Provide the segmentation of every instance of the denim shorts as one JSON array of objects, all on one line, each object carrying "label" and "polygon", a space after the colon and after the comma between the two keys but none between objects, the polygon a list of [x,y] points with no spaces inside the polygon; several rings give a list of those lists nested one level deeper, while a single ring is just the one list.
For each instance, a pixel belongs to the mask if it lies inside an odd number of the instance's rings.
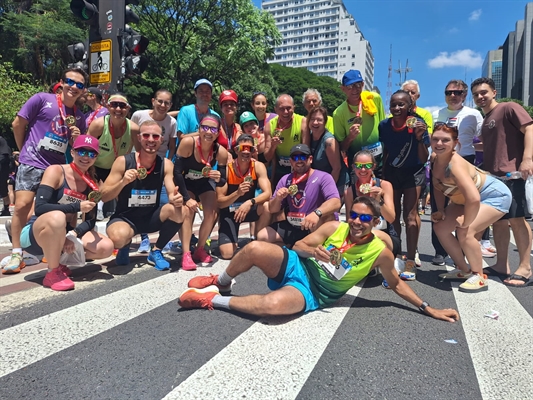
[{"label": "denim shorts", "polygon": [[284,247],[284,257],[279,276],[273,279],[269,277],[268,282],[268,286],[270,290],[276,290],[286,286],[292,286],[302,293],[305,300],[305,307],[304,312],[312,311],[319,308],[319,304],[312,292],[308,276],[305,269],[301,263],[297,253]]},{"label": "denim shorts", "polygon": [[487,175],[485,183],[480,192],[481,203],[492,207],[506,214],[510,209],[512,198],[511,192],[507,186],[502,182],[493,176]]}]

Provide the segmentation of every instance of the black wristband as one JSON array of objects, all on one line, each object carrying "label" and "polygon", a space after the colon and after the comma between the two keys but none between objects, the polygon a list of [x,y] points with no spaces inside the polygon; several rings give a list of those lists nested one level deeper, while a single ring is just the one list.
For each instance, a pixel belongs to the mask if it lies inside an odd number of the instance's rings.
[{"label": "black wristband", "polygon": [[424,301],[419,307],[419,310],[420,312],[425,314],[426,312],[425,313],[426,308],[430,305],[428,303]]}]

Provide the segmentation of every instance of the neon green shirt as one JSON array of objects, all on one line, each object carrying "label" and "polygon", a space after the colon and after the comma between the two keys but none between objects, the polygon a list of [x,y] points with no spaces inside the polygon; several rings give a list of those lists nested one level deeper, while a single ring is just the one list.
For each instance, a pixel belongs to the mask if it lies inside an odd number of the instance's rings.
[{"label": "neon green shirt", "polygon": [[[283,138],[283,142],[276,147],[276,158],[280,166],[290,167],[290,163],[289,159],[290,155],[290,151],[293,146],[302,142],[301,131],[303,116],[294,113],[293,117],[293,121],[291,126],[281,132],[280,137]],[[277,116],[269,121],[271,137],[275,137],[279,116]]]},{"label": "neon green shirt", "polygon": [[[367,276],[377,258],[385,248],[385,244],[376,236],[367,244],[353,246],[343,253],[343,257],[351,265],[351,269],[339,280],[332,279],[323,269],[314,258],[304,259],[300,258],[309,278],[311,289],[321,308],[327,307],[339,299],[351,288]],[[331,244],[337,248],[342,247],[349,233],[349,223],[342,222],[337,229],[322,245],[327,248]]]},{"label": "neon green shirt", "polygon": [[99,168],[106,169],[111,169],[116,157],[127,154],[127,153],[131,152],[132,146],[132,142],[130,130],[130,120],[126,118],[127,123],[125,133],[119,138],[115,140],[115,148],[117,152],[117,156],[115,157],[114,147],[109,128],[109,115],[105,115],[103,134],[98,138],[99,142],[99,153],[94,165]]}]

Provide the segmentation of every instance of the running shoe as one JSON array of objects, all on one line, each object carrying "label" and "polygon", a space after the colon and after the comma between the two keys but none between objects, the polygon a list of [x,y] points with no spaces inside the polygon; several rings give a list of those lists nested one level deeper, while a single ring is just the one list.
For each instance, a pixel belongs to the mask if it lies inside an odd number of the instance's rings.
[{"label": "running shoe", "polygon": [[420,268],[422,266],[421,261],[419,255],[418,249],[417,248],[415,255],[414,261],[417,268]]},{"label": "running shoe", "polygon": [[204,308],[210,310],[214,309],[212,302],[212,299],[216,296],[221,294],[216,286],[211,286],[202,289],[190,288],[186,290],[179,296],[178,303],[182,308]]},{"label": "running shoe", "polygon": [[146,238],[143,238],[139,247],[138,252],[144,254],[150,252],[150,240],[148,237],[144,237]]},{"label": "running shoe", "polygon": [[480,244],[481,252],[483,257],[488,258],[492,258],[496,256],[497,255],[496,250],[493,246],[491,246],[488,248],[486,247],[482,244]]},{"label": "running shoe", "polygon": [[453,270],[445,273],[439,274],[439,278],[441,279],[456,280],[465,280],[469,279],[472,275],[472,273],[470,272],[466,272],[462,271],[459,269],[455,269]]},{"label": "running shoe", "polygon": [[182,270],[189,271],[193,271],[197,269],[197,265],[196,264],[193,260],[191,254],[191,252],[187,252],[183,254],[182,261]]},{"label": "running shoe", "polygon": [[118,251],[116,255],[116,265],[128,265],[129,263],[129,245],[126,245],[126,246],[120,249],[118,249]]},{"label": "running shoe", "polygon": [[207,264],[212,262],[212,258],[206,251],[203,247],[198,247],[194,253],[193,256],[193,260],[199,263],[203,263]]},{"label": "running shoe", "polygon": [[74,289],[75,285],[73,281],[64,274],[58,267],[47,273],[44,278],[43,283],[43,287],[49,287],[55,291],[65,291]]},{"label": "running shoe", "polygon": [[23,260],[23,257],[21,253],[15,252],[17,253],[12,253],[10,259],[6,265],[2,268],[2,274],[15,274],[20,273],[20,272],[26,265]]},{"label": "running shoe", "polygon": [[[180,240],[175,242],[171,242],[170,245],[169,249],[169,253],[178,255],[183,253]],[[165,247],[166,249],[166,246]]]},{"label": "running shoe", "polygon": [[382,284],[382,286],[386,289],[391,289],[388,283],[385,279],[383,279]]},{"label": "running shoe", "polygon": [[436,254],[434,258],[432,260],[432,264],[435,265],[440,266],[444,266],[445,264],[445,258],[443,255],[437,254]]},{"label": "running shoe", "polygon": [[218,279],[219,275],[210,274],[209,276],[198,276],[191,279],[188,283],[188,287],[191,288],[202,289],[213,285],[217,287],[220,293],[227,293],[231,292],[233,281],[229,285],[223,286],[218,283]]},{"label": "running shoe", "polygon": [[164,255],[165,254],[171,253],[171,242],[168,242],[161,251]]},{"label": "running shoe", "polygon": [[61,271],[68,277],[72,275],[72,270],[65,265],[61,264],[60,263],[58,269]]},{"label": "running shoe", "polygon": [[149,254],[147,258],[147,262],[152,265],[153,265],[156,270],[162,271],[170,269],[170,264],[164,257],[161,252],[161,250],[156,249],[152,249]]},{"label": "running shoe", "polygon": [[416,265],[414,260],[407,260],[405,263],[405,267],[404,271],[400,274],[400,278],[403,280],[412,281],[416,280],[416,274],[415,265]]},{"label": "running shoe", "polygon": [[478,274],[472,274],[472,276],[459,286],[459,291],[472,293],[477,292],[484,291],[488,290],[487,281],[487,276]]},{"label": "running shoe", "polygon": [[1,216],[11,216],[11,215],[10,211],[8,207],[4,207],[0,215]]}]

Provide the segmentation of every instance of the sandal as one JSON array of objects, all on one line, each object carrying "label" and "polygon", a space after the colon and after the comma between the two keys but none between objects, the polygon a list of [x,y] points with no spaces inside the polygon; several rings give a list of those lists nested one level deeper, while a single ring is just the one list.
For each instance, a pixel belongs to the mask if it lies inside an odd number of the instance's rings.
[{"label": "sandal", "polygon": [[[520,275],[515,274],[511,274],[503,283],[507,286],[514,287],[526,287],[532,285],[533,285],[533,274],[530,278],[526,278]],[[509,280],[518,280],[523,282],[523,284],[518,284],[510,283]]]}]

